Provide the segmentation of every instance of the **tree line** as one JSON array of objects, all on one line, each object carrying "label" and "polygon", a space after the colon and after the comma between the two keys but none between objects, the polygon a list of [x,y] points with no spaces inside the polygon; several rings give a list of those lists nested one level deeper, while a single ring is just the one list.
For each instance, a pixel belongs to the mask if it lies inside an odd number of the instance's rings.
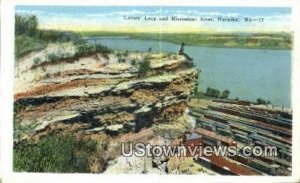
[{"label": "tree line", "polygon": [[20,35],[32,37],[48,42],[57,42],[57,41],[61,42],[65,42],[70,41],[77,42],[81,41],[81,35],[71,31],[67,31],[47,30],[42,30],[38,28],[39,24],[38,19],[36,15],[22,15],[16,14],[15,17],[15,34],[16,36],[20,36]]},{"label": "tree line", "polygon": [[215,98],[228,99],[230,93],[231,92],[227,89],[221,92],[220,90],[213,88],[208,87],[205,93],[206,96]]}]

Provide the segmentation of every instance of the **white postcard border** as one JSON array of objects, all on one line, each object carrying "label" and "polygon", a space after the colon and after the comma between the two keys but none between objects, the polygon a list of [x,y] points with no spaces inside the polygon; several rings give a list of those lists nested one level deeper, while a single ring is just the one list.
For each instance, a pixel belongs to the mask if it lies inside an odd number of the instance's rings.
[{"label": "white postcard border", "polygon": [[[300,22],[298,18],[300,16],[299,1],[293,1],[271,0],[266,1],[256,0],[230,0],[222,1],[212,0],[192,1],[166,0],[163,2],[156,0],[150,0],[142,1],[134,0],[129,2],[122,0],[113,1],[95,0],[90,1],[80,0],[75,1],[65,0],[45,0],[41,1],[35,0],[20,0],[16,1],[8,0],[1,1],[1,76],[0,80],[1,86],[1,90],[0,129],[1,150],[0,159],[1,166],[0,173],[3,182],[72,182],[115,182],[119,181],[126,182],[140,181],[145,182],[191,182],[189,181],[217,182],[300,182],[299,172],[300,168],[300,159],[299,155],[300,151],[300,83]],[[237,6],[250,7],[292,7],[292,24],[294,32],[294,45],[292,67],[292,97],[293,119],[293,149],[292,176],[285,177],[285,176],[220,176],[184,175],[133,175],[123,174],[119,175],[89,174],[65,174],[43,173],[15,173],[12,171],[13,137],[13,130],[12,126],[13,116],[13,106],[14,56],[13,52],[14,48],[14,5],[81,5],[85,6],[89,5],[108,6],[131,6],[135,5],[142,6],[167,6],[212,6],[233,7]]]}]

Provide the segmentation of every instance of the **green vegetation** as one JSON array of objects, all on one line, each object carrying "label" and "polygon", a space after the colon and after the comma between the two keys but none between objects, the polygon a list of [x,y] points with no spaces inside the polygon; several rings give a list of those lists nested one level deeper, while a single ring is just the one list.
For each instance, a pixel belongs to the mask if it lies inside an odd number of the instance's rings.
[{"label": "green vegetation", "polygon": [[117,52],[116,55],[118,59],[118,63],[122,63],[123,57],[122,59],[122,54],[119,52]]},{"label": "green vegetation", "polygon": [[60,53],[48,53],[46,57],[48,57],[45,59],[51,62],[55,62],[63,58],[63,55]]},{"label": "green vegetation", "polygon": [[[45,60],[51,62],[56,62],[62,59],[69,58],[84,56],[97,53],[101,53],[105,56],[112,51],[106,47],[99,44],[87,44],[81,37],[78,33],[67,31],[46,30],[42,30],[38,29],[38,18],[34,15],[15,15],[16,22],[15,27],[15,36],[16,34],[15,43],[15,54],[16,58],[22,57],[34,51],[38,51],[44,49],[48,43],[63,42],[73,42],[76,46],[75,55],[71,55],[67,53],[60,52],[52,53],[47,53]],[[41,63],[41,58],[34,58],[34,65],[37,65]]]},{"label": "green vegetation", "polygon": [[138,72],[139,77],[145,77],[150,69],[150,63],[151,63],[149,58],[145,58],[142,62],[139,63]]},{"label": "green vegetation", "polygon": [[209,97],[215,98],[228,99],[230,92],[228,89],[224,90],[221,94],[220,90],[208,87],[206,91],[205,95]]},{"label": "green vegetation", "polygon": [[34,64],[36,65],[40,63],[41,61],[42,60],[38,57],[34,58]]},{"label": "green vegetation", "polygon": [[110,54],[112,50],[106,47],[99,44],[93,44],[95,45],[83,43],[78,45],[77,45],[76,49],[75,54],[76,57],[81,56],[83,56],[97,53],[101,53],[105,55]]},{"label": "green vegetation", "polygon": [[53,134],[46,137],[42,138],[40,142],[36,144],[27,142],[22,142],[15,146],[14,151],[14,170],[19,172],[23,171],[30,172],[61,172],[59,173],[68,172],[90,172],[89,163],[89,158],[96,151],[97,143],[92,140],[86,141],[82,140],[78,140],[75,136],[64,136],[56,134]]},{"label": "green vegetation", "polygon": [[[75,53],[73,54],[66,52],[60,51],[49,53],[47,53],[44,59],[46,62],[50,62],[53,63],[61,61],[63,59],[75,59],[79,57],[85,56],[98,53],[102,53],[104,57],[108,58],[107,54],[111,53],[113,51],[108,48],[99,44],[92,44],[83,43],[79,44],[76,44],[75,47]],[[37,57],[38,58],[34,58],[34,65],[37,65],[41,63],[41,58]]]},{"label": "green vegetation", "polygon": [[38,40],[32,37],[21,35],[15,37],[15,54],[16,58],[19,58],[24,56],[30,53],[30,52],[37,51],[41,50],[45,48],[47,44],[43,41],[42,40]]},{"label": "green vegetation", "polygon": [[223,91],[220,97],[220,98],[224,99],[228,99],[230,93],[231,92],[227,89]]},{"label": "green vegetation", "polygon": [[18,35],[22,35],[22,34],[26,35],[31,36],[31,37],[35,35],[38,30],[38,21],[36,16],[32,15],[22,15],[24,16],[18,15],[16,13],[15,18],[15,34]]},{"label": "green vegetation", "polygon": [[272,49],[292,49],[292,33],[138,33],[116,32],[78,32],[83,36],[88,37],[111,36],[127,36],[131,38],[137,39],[148,40],[158,40],[180,44],[183,42],[187,45],[195,45],[211,47],[218,47],[241,48],[249,48]]},{"label": "green vegetation", "polygon": [[55,42],[72,42],[77,44],[82,42],[81,36],[74,32],[66,31],[46,30],[42,30],[38,29],[38,18],[34,15],[21,15],[15,14],[15,53],[16,58],[22,57],[34,51],[38,51],[44,49],[48,43]]},{"label": "green vegetation", "polygon": [[38,30],[36,34],[35,33],[35,38],[42,40],[48,43],[53,42],[72,42],[76,44],[82,43],[83,41],[80,35],[74,32],[70,31],[66,31],[48,30]]},{"label": "green vegetation", "polygon": [[[193,97],[191,98],[198,99],[208,99],[206,100],[215,99],[227,99],[237,101],[241,100],[237,97],[234,99],[229,99],[229,97],[230,91],[228,90],[227,89],[222,92],[220,92],[220,90],[208,87],[206,91],[207,92],[198,91],[197,87],[196,86]],[[258,98],[255,103],[254,101],[251,102],[260,105],[265,105],[272,104],[271,102],[261,98]]]},{"label": "green vegetation", "polygon": [[[116,56],[118,59],[118,63],[125,63],[126,61],[125,57],[128,57],[129,53],[129,51],[127,50],[123,51],[118,51],[116,52]],[[134,62],[131,61],[130,63],[132,64]]]},{"label": "green vegetation", "polygon": [[134,66],[135,66],[137,61],[135,60],[137,59],[132,59],[130,62],[131,65]]},{"label": "green vegetation", "polygon": [[220,95],[220,91],[217,89],[212,88],[208,87],[206,91],[205,95],[213,98],[218,98],[222,95]]},{"label": "green vegetation", "polygon": [[258,98],[256,101],[257,104],[262,105],[267,105],[272,103],[269,101],[267,101],[261,98]]},{"label": "green vegetation", "polygon": [[207,92],[204,92],[198,91],[198,85],[196,85],[196,87],[194,91],[194,95],[193,98],[200,99],[214,99],[212,98],[228,99],[229,97],[230,91],[227,89],[222,92],[220,92],[220,90],[208,87],[206,91]]}]

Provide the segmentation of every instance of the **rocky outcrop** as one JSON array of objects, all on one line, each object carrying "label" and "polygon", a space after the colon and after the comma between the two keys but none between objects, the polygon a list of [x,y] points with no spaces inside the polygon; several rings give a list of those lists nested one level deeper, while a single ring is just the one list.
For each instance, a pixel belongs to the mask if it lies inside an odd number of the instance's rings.
[{"label": "rocky outcrop", "polygon": [[[98,133],[103,132],[112,135],[116,135],[121,133],[136,132],[143,128],[148,127],[158,123],[167,123],[175,120],[183,114],[186,109],[189,98],[194,90],[198,74],[197,70],[191,67],[189,62],[183,56],[169,53],[140,53],[136,52],[123,54],[113,52],[107,56],[99,53],[74,59],[63,59],[60,61],[52,62],[42,59],[49,52],[59,48],[52,46],[43,51],[32,54],[27,57],[17,61],[15,72],[15,92],[14,96],[15,104],[15,122],[19,128],[15,132],[21,131],[26,132],[17,134],[16,138],[23,138],[22,134],[32,135],[42,132],[50,126],[56,123],[72,124],[73,122],[85,124],[84,129],[85,133]],[[142,78],[139,74],[139,64],[146,59],[150,60],[150,65],[146,74]],[[65,45],[64,50],[67,50],[69,55],[73,53],[72,45]],[[31,60],[36,58],[40,58],[38,64]]]},{"label": "rocky outcrop", "polygon": [[153,159],[150,157],[137,157],[135,156],[131,157],[127,157],[121,156],[114,160],[108,165],[108,169],[103,173],[110,174],[118,174],[122,173],[131,174],[167,174],[166,169],[166,162],[165,162],[159,166],[155,167],[153,167]]}]

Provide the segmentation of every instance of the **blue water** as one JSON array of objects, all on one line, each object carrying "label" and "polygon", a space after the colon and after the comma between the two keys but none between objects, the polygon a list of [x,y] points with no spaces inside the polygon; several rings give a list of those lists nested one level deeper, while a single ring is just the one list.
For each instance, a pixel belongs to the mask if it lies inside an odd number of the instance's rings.
[{"label": "blue water", "polygon": [[[201,71],[199,79],[199,89],[205,92],[207,87],[216,88],[222,90],[228,89],[231,91],[230,98],[235,98],[237,97],[242,100],[256,101],[257,98],[262,98],[271,101],[273,104],[287,107],[291,107],[291,51],[287,50],[246,49],[230,48],[218,48],[195,46],[186,46],[185,51],[190,57],[194,58],[193,62]],[[146,51],[151,47],[153,51],[159,51],[159,50],[176,53],[178,52],[180,45],[170,43],[166,42],[137,40],[135,39],[113,38],[107,37],[109,38],[99,38],[89,41],[100,43],[114,49],[122,49],[132,51]]]}]

